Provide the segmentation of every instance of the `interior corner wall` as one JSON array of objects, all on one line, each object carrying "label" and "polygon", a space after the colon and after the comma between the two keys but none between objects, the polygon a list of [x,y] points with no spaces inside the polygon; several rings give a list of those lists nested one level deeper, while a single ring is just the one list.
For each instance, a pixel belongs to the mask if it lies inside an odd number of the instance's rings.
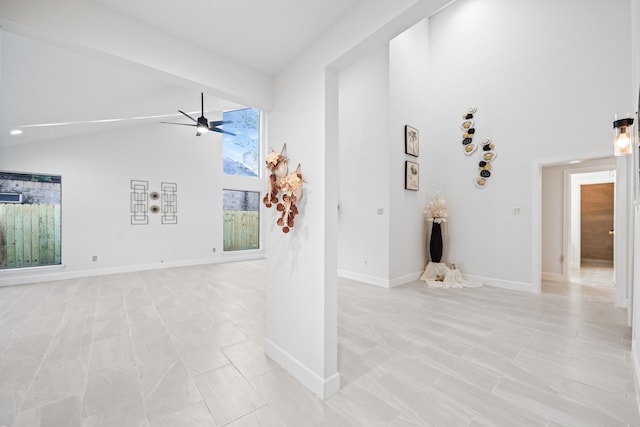
[{"label": "interior corner wall", "polygon": [[[62,269],[18,269],[1,271],[0,284],[11,284],[175,266],[232,260],[249,254],[223,253],[222,188],[238,188],[235,177],[224,177],[222,171],[221,136],[212,134],[199,138],[181,128],[154,124],[148,124],[70,138],[14,146],[0,149],[0,170],[32,173],[57,174],[62,176]],[[148,181],[150,191],[161,192],[161,182],[177,183],[177,225],[161,224],[160,214],[149,214],[149,225],[131,225],[131,180]],[[263,191],[263,180],[256,180],[252,185],[244,180],[241,186],[253,185],[255,191]],[[263,251],[250,251],[254,257]],[[91,261],[95,254],[97,261]]]},{"label": "interior corner wall", "polygon": [[[439,188],[450,205],[449,232],[450,260],[456,263],[465,275],[487,284],[536,291],[535,273],[532,269],[534,237],[531,231],[534,220],[534,184],[530,171],[548,158],[567,161],[577,158],[609,157],[611,149],[611,118],[616,111],[627,111],[630,73],[629,3],[622,2],[615,8],[606,0],[591,0],[587,6],[580,0],[542,1],[459,0],[430,18],[429,53],[430,99],[428,115],[431,122],[430,143],[434,147],[427,160],[425,180],[435,188]],[[475,142],[487,137],[494,143],[497,155],[486,189],[476,188],[472,181],[478,176],[478,155],[464,156],[461,143],[461,115],[472,105],[477,106]]]},{"label": "interior corner wall", "polygon": [[[429,21],[424,19],[392,40],[389,44],[390,129],[388,145],[390,212],[390,231],[389,275],[392,286],[412,281],[418,279],[426,263],[426,226],[424,216],[424,208],[429,199],[433,197],[440,188],[438,181],[430,179],[431,164],[439,161],[435,156],[435,147],[439,142],[433,139],[431,129],[434,124],[429,114],[429,106],[433,101],[429,88],[429,81],[431,77],[429,46]],[[406,124],[419,130],[419,156],[415,157],[405,153],[404,129]],[[406,161],[419,163],[419,190],[415,191],[405,189],[405,165]]]},{"label": "interior corner wall", "polygon": [[389,183],[389,59],[388,48],[384,47],[373,52],[339,73],[339,182],[338,271],[340,276],[380,286],[389,287],[389,230],[390,226]]}]

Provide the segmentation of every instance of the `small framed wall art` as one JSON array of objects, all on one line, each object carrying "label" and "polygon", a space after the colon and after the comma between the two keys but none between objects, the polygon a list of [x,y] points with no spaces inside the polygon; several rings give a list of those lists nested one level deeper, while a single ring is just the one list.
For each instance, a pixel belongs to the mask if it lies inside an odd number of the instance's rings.
[{"label": "small framed wall art", "polygon": [[405,161],[405,190],[419,191],[419,164],[415,162],[409,161]]},{"label": "small framed wall art", "polygon": [[419,157],[419,130],[408,125],[405,125],[405,153],[412,156]]}]

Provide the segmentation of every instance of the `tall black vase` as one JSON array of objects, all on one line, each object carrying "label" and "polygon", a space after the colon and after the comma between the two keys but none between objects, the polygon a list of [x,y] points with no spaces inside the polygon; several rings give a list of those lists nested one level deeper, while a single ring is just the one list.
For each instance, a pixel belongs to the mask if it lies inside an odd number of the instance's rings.
[{"label": "tall black vase", "polygon": [[435,263],[440,263],[442,258],[443,248],[443,243],[441,225],[442,224],[434,222],[432,225],[432,228],[429,245],[431,261]]}]

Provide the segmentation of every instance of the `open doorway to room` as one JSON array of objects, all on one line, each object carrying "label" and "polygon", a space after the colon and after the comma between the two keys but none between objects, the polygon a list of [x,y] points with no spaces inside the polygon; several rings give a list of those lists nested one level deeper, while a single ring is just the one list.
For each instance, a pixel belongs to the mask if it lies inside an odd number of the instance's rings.
[{"label": "open doorway to room", "polygon": [[614,292],[614,206],[615,184],[615,170],[606,171],[569,173],[570,179],[570,189],[569,236],[568,249],[569,259],[568,274],[569,282],[607,288]]},{"label": "open doorway to room", "polygon": [[614,242],[615,194],[616,165],[615,158],[608,158],[544,166],[541,170],[541,275],[543,282],[542,291],[552,289],[559,292],[585,291],[603,301],[616,303]]}]

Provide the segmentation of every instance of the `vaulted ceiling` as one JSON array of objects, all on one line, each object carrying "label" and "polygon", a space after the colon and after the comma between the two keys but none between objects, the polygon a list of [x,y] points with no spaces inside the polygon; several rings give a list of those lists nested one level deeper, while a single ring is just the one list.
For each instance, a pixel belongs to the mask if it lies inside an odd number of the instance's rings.
[{"label": "vaulted ceiling", "polygon": [[[337,20],[351,9],[358,0],[242,0],[234,1],[212,0],[52,0],[0,0],[0,108],[0,147],[108,129],[173,118],[156,116],[177,115],[176,109],[192,112],[200,110],[199,91],[138,67],[107,60],[103,57],[66,46],[39,28],[31,28],[21,20],[21,16],[30,16],[32,22],[46,22],[50,25],[64,25],[63,19],[74,19],[68,11],[86,11],[86,17],[103,13],[146,28],[152,28],[181,41],[267,76],[271,76],[284,68],[311,43]],[[219,111],[239,107],[236,103],[210,93],[205,93],[205,107],[207,111]],[[8,134],[15,127],[22,127],[24,133],[17,137]],[[59,126],[35,127],[31,125],[54,123]],[[99,123],[76,123],[85,121],[94,122],[99,120],[111,120]],[[119,30],[116,26],[113,30],[114,38]],[[167,55],[174,53],[168,48]]]}]

